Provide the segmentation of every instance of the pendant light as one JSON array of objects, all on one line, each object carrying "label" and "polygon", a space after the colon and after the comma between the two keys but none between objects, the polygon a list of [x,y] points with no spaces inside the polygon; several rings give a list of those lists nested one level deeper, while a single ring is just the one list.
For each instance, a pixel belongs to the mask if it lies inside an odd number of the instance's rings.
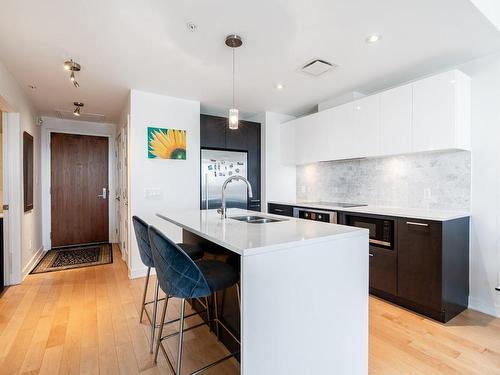
[{"label": "pendant light", "polygon": [[238,129],[239,115],[239,110],[235,106],[235,49],[239,47],[243,44],[241,37],[235,34],[231,34],[226,37],[225,43],[228,47],[232,48],[232,107],[229,111],[229,129],[236,130]]}]

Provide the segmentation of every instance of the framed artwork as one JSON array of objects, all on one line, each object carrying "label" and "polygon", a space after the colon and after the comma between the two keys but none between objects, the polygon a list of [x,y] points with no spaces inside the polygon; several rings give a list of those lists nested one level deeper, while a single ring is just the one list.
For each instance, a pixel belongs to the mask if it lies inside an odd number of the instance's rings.
[{"label": "framed artwork", "polygon": [[24,212],[32,211],[34,207],[34,148],[33,137],[29,133],[25,132],[23,134],[23,188],[24,208]]},{"label": "framed artwork", "polygon": [[148,127],[147,131],[148,139],[148,159],[167,159],[186,160],[186,130],[169,129],[153,127]]}]

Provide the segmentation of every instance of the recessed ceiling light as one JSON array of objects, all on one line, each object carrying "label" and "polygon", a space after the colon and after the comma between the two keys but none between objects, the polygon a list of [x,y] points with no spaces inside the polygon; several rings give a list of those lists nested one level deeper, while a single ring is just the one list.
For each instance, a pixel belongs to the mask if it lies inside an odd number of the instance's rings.
[{"label": "recessed ceiling light", "polygon": [[197,25],[192,22],[188,22],[186,25],[187,29],[192,32],[195,32],[197,29]]},{"label": "recessed ceiling light", "polygon": [[277,90],[282,90],[284,89],[284,85],[282,84],[276,84],[275,87]]},{"label": "recessed ceiling light", "polygon": [[372,34],[366,37],[366,42],[370,44],[376,43],[377,42],[381,40],[382,36],[379,34]]}]

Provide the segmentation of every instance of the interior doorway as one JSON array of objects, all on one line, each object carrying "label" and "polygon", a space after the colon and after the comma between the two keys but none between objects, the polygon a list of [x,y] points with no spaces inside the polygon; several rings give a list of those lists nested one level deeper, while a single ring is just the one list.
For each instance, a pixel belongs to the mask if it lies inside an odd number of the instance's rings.
[{"label": "interior doorway", "polygon": [[51,155],[51,243],[53,248],[95,243],[109,242],[109,169],[109,142],[108,137],[70,134],[66,133],[51,133],[50,145]]}]

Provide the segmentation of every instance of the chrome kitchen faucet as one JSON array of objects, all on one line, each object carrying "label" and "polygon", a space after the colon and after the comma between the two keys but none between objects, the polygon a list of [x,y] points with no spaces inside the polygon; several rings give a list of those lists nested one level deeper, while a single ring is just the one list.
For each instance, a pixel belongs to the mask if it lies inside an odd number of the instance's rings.
[{"label": "chrome kitchen faucet", "polygon": [[226,203],[225,190],[228,184],[229,183],[234,180],[240,180],[246,183],[247,185],[248,195],[251,199],[253,197],[252,188],[249,182],[246,178],[242,176],[235,175],[230,177],[225,180],[222,186],[222,204],[221,208],[216,211],[221,214],[221,219],[227,218],[227,212]]}]

